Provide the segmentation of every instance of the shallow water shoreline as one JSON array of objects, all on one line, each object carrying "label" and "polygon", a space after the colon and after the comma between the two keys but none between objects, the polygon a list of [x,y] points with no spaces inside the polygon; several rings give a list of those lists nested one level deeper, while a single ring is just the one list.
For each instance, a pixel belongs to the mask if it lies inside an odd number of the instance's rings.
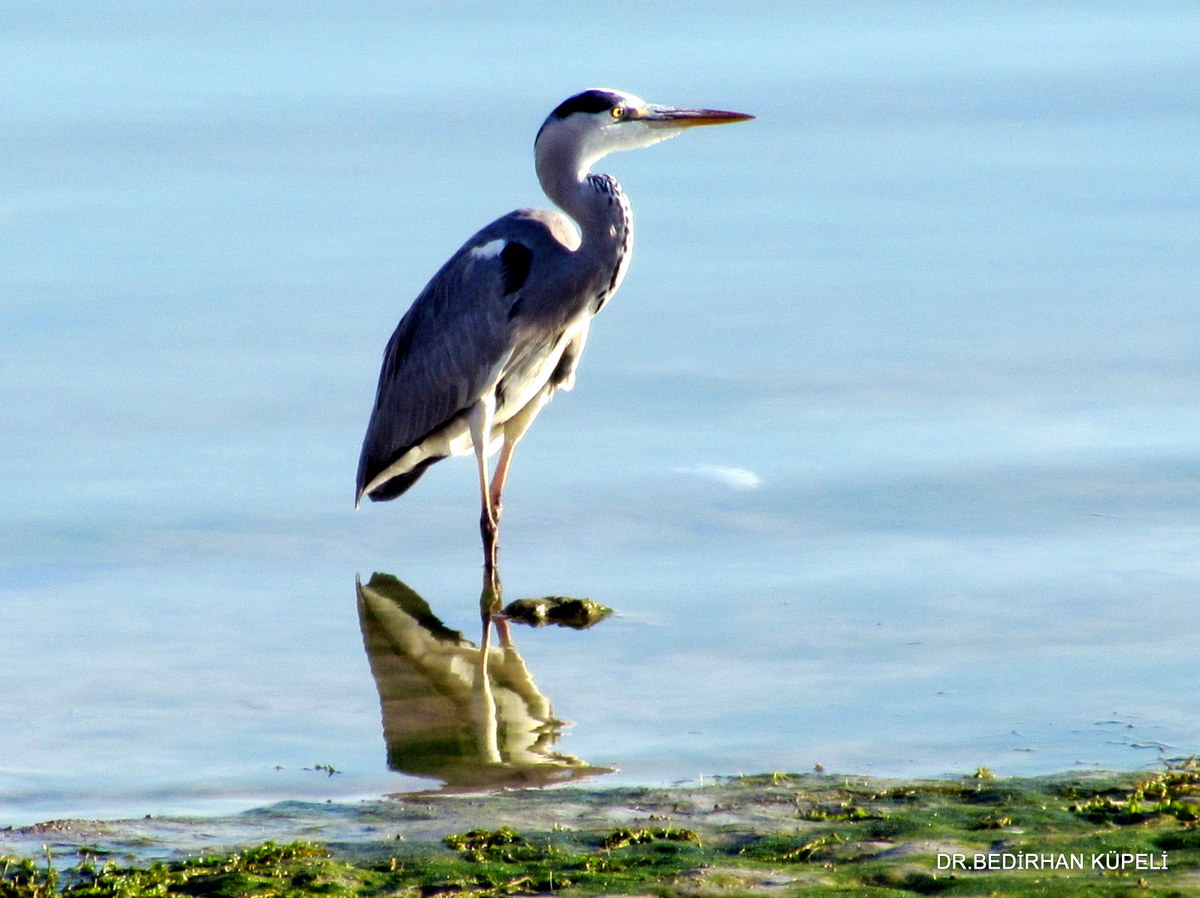
[{"label": "shallow water shoreline", "polygon": [[[196,864],[198,858],[266,850],[278,871],[290,864],[323,864],[324,875],[375,877],[407,869],[411,887],[428,890],[439,875],[473,892],[508,875],[513,884],[548,874],[585,891],[607,890],[602,875],[644,875],[647,885],[686,882],[702,892],[714,876],[751,892],[842,887],[866,882],[905,881],[951,876],[963,879],[954,894],[977,894],[968,884],[977,881],[982,894],[1022,894],[1020,883],[1047,876],[1153,890],[1200,888],[1200,770],[1189,760],[1155,774],[1091,772],[999,780],[983,769],[968,777],[920,780],[896,780],[817,773],[724,778],[707,785],[608,789],[573,786],[479,794],[417,793],[359,802],[284,802],[223,818],[155,817],[121,821],[61,820],[0,830],[0,856],[47,859],[63,872],[84,864],[144,868],[153,863]],[[296,842],[304,849],[285,849],[286,864],[274,852]],[[511,893],[545,890],[513,886]]]}]

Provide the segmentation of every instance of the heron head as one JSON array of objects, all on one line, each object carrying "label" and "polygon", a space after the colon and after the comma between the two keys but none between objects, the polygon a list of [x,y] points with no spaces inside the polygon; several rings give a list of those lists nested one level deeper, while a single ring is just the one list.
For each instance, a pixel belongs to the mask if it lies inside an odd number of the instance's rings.
[{"label": "heron head", "polygon": [[571,154],[581,172],[600,158],[612,152],[643,147],[671,137],[690,127],[745,121],[754,117],[747,114],[708,109],[671,107],[651,104],[635,95],[613,89],[590,89],[567,99],[552,111],[543,124],[535,141],[535,148],[539,155],[547,151]]}]

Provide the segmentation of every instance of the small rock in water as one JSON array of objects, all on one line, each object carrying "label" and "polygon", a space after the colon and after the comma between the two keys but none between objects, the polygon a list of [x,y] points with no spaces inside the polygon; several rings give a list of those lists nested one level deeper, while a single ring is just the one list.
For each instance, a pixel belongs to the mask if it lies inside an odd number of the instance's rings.
[{"label": "small rock in water", "polygon": [[589,628],[611,614],[612,609],[590,599],[554,596],[539,598],[520,599],[510,603],[503,611],[505,617],[515,622],[537,627],[552,625],[581,629]]}]

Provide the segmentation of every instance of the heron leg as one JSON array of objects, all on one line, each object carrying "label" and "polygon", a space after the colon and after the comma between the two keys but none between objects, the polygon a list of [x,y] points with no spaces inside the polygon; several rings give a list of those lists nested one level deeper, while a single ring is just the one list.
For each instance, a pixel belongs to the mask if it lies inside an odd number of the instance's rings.
[{"label": "heron leg", "polygon": [[488,492],[490,504],[494,515],[498,523],[502,510],[502,493],[516,444],[516,440],[509,440],[506,434]]},{"label": "heron leg", "polygon": [[499,519],[502,501],[502,494],[516,445],[528,430],[538,413],[548,400],[552,391],[549,387],[544,387],[529,403],[503,425],[503,442],[496,468],[491,480],[489,499],[497,520]]},{"label": "heron leg", "polygon": [[494,415],[494,402],[491,396],[485,396],[475,403],[468,416],[468,421],[477,462],[481,497],[481,511],[480,526],[485,558],[485,568],[490,571],[495,569],[497,554],[498,516],[491,500],[487,459],[487,445],[491,434]]}]

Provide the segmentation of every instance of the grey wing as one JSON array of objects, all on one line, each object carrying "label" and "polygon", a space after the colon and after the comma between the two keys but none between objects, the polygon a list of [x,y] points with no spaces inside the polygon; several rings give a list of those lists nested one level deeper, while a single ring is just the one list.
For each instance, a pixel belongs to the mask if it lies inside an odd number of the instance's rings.
[{"label": "grey wing", "polygon": [[[487,239],[495,225],[482,231],[449,260],[425,288],[398,325],[385,350],[374,407],[364,439],[358,470],[356,495],[360,500],[366,487],[410,450],[461,416],[493,385],[511,353],[512,327],[509,313],[518,298],[517,289],[528,273],[532,252],[521,242],[500,238]],[[373,500],[391,499],[403,492],[435,458],[430,458],[410,472],[402,472],[369,492]]]}]

